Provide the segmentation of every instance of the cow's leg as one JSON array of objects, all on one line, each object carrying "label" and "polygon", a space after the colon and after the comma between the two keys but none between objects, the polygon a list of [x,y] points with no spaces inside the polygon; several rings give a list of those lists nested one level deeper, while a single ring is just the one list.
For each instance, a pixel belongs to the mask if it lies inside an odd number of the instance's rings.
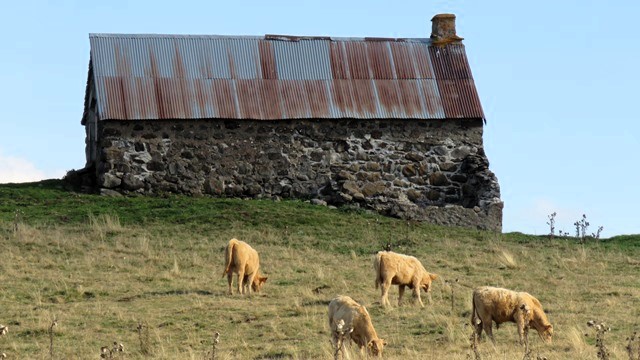
[{"label": "cow's leg", "polygon": [[391,285],[391,281],[386,281],[381,284],[381,300],[382,306],[389,305],[390,307],[390,303],[388,299],[388,292]]},{"label": "cow's leg", "polygon": [[420,286],[420,282],[418,281],[414,281],[413,285],[413,289],[414,297],[421,307],[424,307],[424,305],[421,299],[420,291],[421,293]]},{"label": "cow's leg", "polygon": [[495,340],[492,333],[492,319],[490,318],[486,319],[482,319],[482,325],[484,330],[487,335],[491,340],[494,345],[495,345]]},{"label": "cow's leg", "polygon": [[247,279],[245,286],[246,286],[248,294],[250,297],[252,290],[252,286],[254,278],[256,275],[255,271],[254,273],[248,276]]},{"label": "cow's leg", "polygon": [[398,302],[398,306],[401,306],[402,298],[404,294],[405,290],[405,285],[399,285],[399,293]]},{"label": "cow's leg", "polygon": [[245,293],[244,288],[244,270],[242,267],[238,272],[238,282],[237,286],[238,292],[239,294],[243,294]]},{"label": "cow's leg", "polygon": [[520,345],[524,345],[526,343],[524,342],[525,336],[525,316],[519,308],[516,314],[516,322],[520,343]]},{"label": "cow's leg", "polygon": [[480,341],[482,336],[483,326],[483,322],[479,319],[478,318],[478,323],[473,324],[474,328],[476,332],[478,341]]},{"label": "cow's leg", "polygon": [[231,271],[230,270],[227,274],[228,284],[228,294],[231,295],[233,294],[232,287],[233,272]]}]

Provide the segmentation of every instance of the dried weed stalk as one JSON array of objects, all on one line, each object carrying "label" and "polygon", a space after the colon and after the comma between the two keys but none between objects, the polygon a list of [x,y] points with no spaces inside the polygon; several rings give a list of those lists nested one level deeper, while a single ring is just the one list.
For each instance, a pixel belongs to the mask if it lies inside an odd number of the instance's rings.
[{"label": "dried weed stalk", "polygon": [[23,215],[24,217],[24,213],[22,210],[18,209],[16,209],[14,213],[14,218],[13,229],[15,234],[17,234],[19,231],[21,227],[22,221]]},{"label": "dried weed stalk", "polygon": [[219,332],[215,332],[213,336],[212,350],[206,354],[205,360],[215,360],[216,358],[216,349],[217,345],[219,342],[220,334]]},{"label": "dried weed stalk", "polygon": [[472,334],[469,338],[470,343],[470,347],[473,355],[469,354],[468,354],[467,358],[469,359],[476,360],[481,360],[480,351],[479,353],[478,345],[479,341],[477,332],[477,328],[478,324],[472,324]]},{"label": "dried weed stalk", "polygon": [[138,334],[140,345],[140,350],[142,354],[147,355],[151,354],[151,350],[148,325],[145,321],[144,323],[139,321],[136,329]]},{"label": "dried weed stalk", "polygon": [[334,355],[334,360],[337,360],[344,357],[344,341],[347,335],[354,331],[350,328],[344,329],[345,323],[342,319],[337,323],[337,328],[334,335],[337,335],[337,340],[335,344]]},{"label": "dried weed stalk", "polygon": [[550,228],[549,238],[552,239],[555,237],[555,218],[557,214],[556,212],[551,213],[553,214],[548,215],[549,222],[548,220],[547,224],[551,227]]},{"label": "dried weed stalk", "polygon": [[[1,324],[0,325],[0,336],[3,336],[7,334],[8,332],[8,327]],[[0,358],[6,358],[7,356],[4,352],[2,353],[0,353]]]},{"label": "dried weed stalk", "polygon": [[610,353],[606,346],[604,342],[604,334],[612,329],[603,322],[599,323],[599,325],[596,321],[592,320],[588,322],[587,321],[587,325],[594,328],[596,332],[596,343],[595,345],[598,350],[597,356],[599,360],[609,360]]},{"label": "dried weed stalk", "polygon": [[628,343],[626,347],[627,352],[629,357],[629,360],[640,360],[640,336],[638,336],[637,332],[634,332],[631,337],[627,338]]},{"label": "dried weed stalk", "polygon": [[56,325],[57,327],[57,319],[54,318],[52,322],[49,327],[48,331],[50,342],[49,353],[52,360],[54,359],[54,332],[53,330]]},{"label": "dried weed stalk", "polygon": [[453,316],[454,310],[454,287],[453,285],[458,283],[459,281],[458,277],[454,280],[445,280],[445,284],[449,286],[451,290],[451,313]]}]

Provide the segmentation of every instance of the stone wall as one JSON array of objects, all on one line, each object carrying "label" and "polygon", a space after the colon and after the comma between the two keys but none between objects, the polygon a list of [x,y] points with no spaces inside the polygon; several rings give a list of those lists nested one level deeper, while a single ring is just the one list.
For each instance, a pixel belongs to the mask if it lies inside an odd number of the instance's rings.
[{"label": "stone wall", "polygon": [[96,169],[98,186],[105,192],[157,194],[163,192],[234,197],[318,199],[334,205],[350,204],[377,211],[383,214],[407,219],[424,220],[439,224],[481,228],[501,231],[502,205],[497,179],[489,169],[482,145],[482,120],[403,120],[329,120],[263,121],[243,120],[99,121],[99,153]]}]

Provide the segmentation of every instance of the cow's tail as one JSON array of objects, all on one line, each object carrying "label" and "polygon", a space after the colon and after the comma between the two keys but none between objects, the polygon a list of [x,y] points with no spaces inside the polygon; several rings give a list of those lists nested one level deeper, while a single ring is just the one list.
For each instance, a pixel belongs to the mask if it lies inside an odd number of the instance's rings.
[{"label": "cow's tail", "polygon": [[373,259],[373,264],[375,275],[375,289],[378,289],[379,284],[381,284],[380,268],[381,256],[380,252],[377,252]]},{"label": "cow's tail", "polygon": [[223,277],[229,272],[231,264],[232,258],[232,254],[233,248],[236,244],[237,240],[235,239],[231,239],[226,247],[225,252],[225,268],[222,274],[222,278]]},{"label": "cow's tail", "polygon": [[475,329],[477,325],[476,323],[477,321],[477,314],[475,300],[475,290],[472,294],[472,303],[471,320],[471,324],[473,329]]}]

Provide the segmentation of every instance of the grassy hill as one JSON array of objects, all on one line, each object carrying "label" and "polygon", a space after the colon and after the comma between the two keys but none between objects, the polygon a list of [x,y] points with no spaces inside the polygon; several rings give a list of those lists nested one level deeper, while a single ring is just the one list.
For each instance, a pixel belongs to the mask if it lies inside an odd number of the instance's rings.
[{"label": "grassy hill", "polygon": [[[0,323],[9,327],[9,333],[0,337],[0,351],[15,359],[51,359],[51,343],[55,359],[100,358],[100,348],[118,341],[126,348],[120,359],[204,359],[212,348],[214,332],[221,333],[215,359],[333,359],[326,313],[328,301],[339,293],[349,295],[368,307],[378,334],[389,342],[385,359],[466,359],[470,353],[470,288],[481,285],[492,285],[530,292],[543,303],[556,332],[552,345],[542,343],[533,330],[530,337],[534,354],[553,359],[597,359],[593,330],[585,325],[590,320],[605,321],[612,329],[604,337],[613,359],[628,359],[625,339],[640,328],[640,235],[622,236],[582,245],[573,239],[550,239],[518,233],[500,234],[402,221],[353,210],[332,209],[296,201],[285,201],[193,198],[177,196],[112,198],[66,192],[58,181],[0,185],[0,310]],[[432,303],[423,308],[412,305],[410,295],[403,306],[397,307],[397,287],[391,290],[392,309],[383,309],[379,302],[379,292],[374,289],[371,256],[389,242],[396,251],[417,256],[428,270],[442,276],[433,284]],[[250,297],[226,295],[226,278],[221,278],[224,246],[232,236],[248,242],[261,253],[262,270],[270,277],[261,294]],[[514,324],[503,324],[495,333],[497,346],[483,340],[478,347],[483,359],[522,359]]]}]

